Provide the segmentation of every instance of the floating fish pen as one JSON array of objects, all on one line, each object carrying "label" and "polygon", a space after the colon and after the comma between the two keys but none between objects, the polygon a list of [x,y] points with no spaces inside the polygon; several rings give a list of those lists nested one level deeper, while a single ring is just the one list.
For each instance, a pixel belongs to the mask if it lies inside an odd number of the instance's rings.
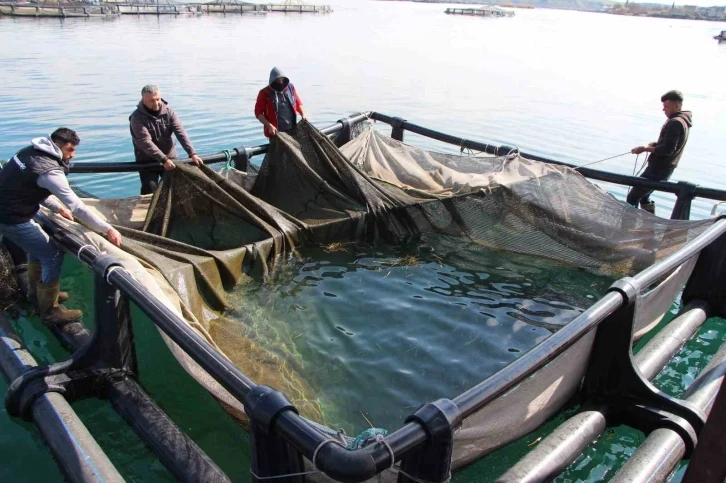
[{"label": "floating fish pen", "polygon": [[263,14],[269,12],[294,13],[330,13],[333,9],[328,5],[314,5],[298,3],[270,4],[258,4],[243,2],[227,2],[219,1],[201,4],[184,4],[152,2],[109,3],[101,5],[69,4],[65,5],[49,4],[9,3],[0,3],[0,16],[25,17],[55,17],[59,18],[82,17],[105,17],[123,15],[181,15],[204,14]]},{"label": "floating fish pen", "polygon": [[287,2],[282,4],[275,4],[273,3],[265,5],[267,11],[271,12],[294,13],[331,13],[332,9],[330,5],[317,5],[305,4],[301,2]]},{"label": "floating fish pen", "polygon": [[47,4],[15,3],[0,3],[0,16],[25,17],[50,17],[54,18],[93,17],[110,17],[119,15],[118,7],[111,5]]},{"label": "floating fish pen", "polygon": [[120,15],[188,15],[201,13],[199,5],[177,4],[169,2],[165,3],[116,3]]},{"label": "floating fish pen", "polygon": [[242,2],[224,2],[218,1],[202,4],[201,3],[198,7],[201,12],[209,14],[214,13],[230,14],[259,13],[257,14],[266,13],[266,5]]},{"label": "floating fish pen", "polygon": [[[67,402],[92,397],[107,398],[178,480],[188,482],[225,482],[231,479],[167,416],[138,383],[131,301],[152,320],[175,358],[250,434],[252,482],[449,482],[452,472],[539,427],[578,393],[582,408],[497,480],[503,482],[542,481],[563,472],[610,425],[626,424],[651,434],[621,473],[622,481],[645,481],[656,467],[665,476],[685,457],[704,462],[700,469],[721,465],[723,445],[708,436],[719,431],[706,416],[726,413],[724,390],[717,399],[726,368],[726,345],[712,359],[682,400],[666,396],[649,382],[709,317],[726,317],[726,218],[689,221],[691,202],[697,197],[726,202],[726,192],[685,183],[658,182],[574,166],[522,152],[514,146],[497,146],[460,138],[379,113],[356,114],[320,131],[303,120],[292,134],[278,134],[266,145],[234,148],[205,157],[205,166],[195,167],[180,159],[152,196],[85,200],[125,235],[120,249],[80,225],[42,210],[35,218],[63,250],[89,268],[94,278],[94,329],[89,333],[80,322],[52,329],[73,354],[65,361],[37,368],[9,321],[0,317],[0,368],[11,383],[5,401],[8,414],[36,421],[69,481],[118,481],[121,477]],[[677,196],[671,219],[659,218],[615,199],[585,178],[651,188]],[[77,174],[162,170],[161,165],[76,162],[69,169]],[[402,142],[407,131],[485,155],[459,156],[422,149]],[[682,309],[633,357],[633,342],[654,330],[681,291]],[[23,288],[24,252],[6,242],[17,278]],[[353,413],[358,409],[374,416],[376,427],[362,426]],[[382,307],[374,288],[394,294],[392,307]],[[371,126],[371,119],[391,126],[390,136]],[[335,300],[343,286],[353,287],[347,300]],[[266,155],[257,169],[249,159]],[[353,351],[353,337],[365,342]]]},{"label": "floating fish pen", "polygon": [[502,9],[495,6],[483,6],[478,8],[460,8],[452,7],[445,10],[445,14],[467,15],[472,16],[495,17],[512,17],[516,14],[514,12]]}]

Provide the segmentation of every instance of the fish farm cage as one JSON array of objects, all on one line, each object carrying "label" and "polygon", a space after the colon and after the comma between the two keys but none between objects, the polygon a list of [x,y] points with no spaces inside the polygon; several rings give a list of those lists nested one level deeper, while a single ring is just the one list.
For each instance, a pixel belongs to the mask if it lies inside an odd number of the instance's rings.
[{"label": "fish farm cage", "polygon": [[[35,218],[67,254],[76,258],[93,272],[93,330],[87,330],[81,322],[50,328],[72,354],[67,360],[42,367],[33,359],[7,317],[0,314],[0,369],[10,383],[5,402],[9,415],[35,422],[69,482],[124,481],[120,474],[68,403],[91,397],[107,399],[179,482],[223,482],[232,480],[161,409],[137,382],[137,361],[130,307],[132,301],[154,323],[179,362],[250,434],[252,482],[448,482],[455,470],[542,425],[577,392],[581,408],[500,477],[499,482],[550,481],[566,469],[609,426],[626,424],[649,435],[612,481],[663,481],[683,458],[691,458],[684,482],[723,481],[726,453],[721,440],[726,412],[726,393],[720,389],[726,368],[726,347],[722,347],[680,400],[666,395],[649,382],[709,318],[726,316],[726,218],[689,221],[693,199],[726,201],[726,192],[683,182],[659,182],[576,166],[520,151],[517,147],[487,144],[443,133],[374,111],[351,115],[320,131],[303,121],[296,136],[278,135],[269,144],[231,149],[204,157],[205,164],[226,163],[228,177],[208,167],[189,168],[190,159],[178,160],[174,174],[166,173],[157,193],[145,199],[142,220],[119,228],[129,245],[116,250],[98,237],[42,210]],[[255,380],[239,368],[203,331],[205,313],[227,309],[223,291],[248,273],[269,274],[277,257],[307,243],[395,236],[431,230],[479,240],[486,246],[539,256],[545,255],[616,279],[606,294],[552,334],[484,380],[452,398],[424,401],[393,432],[372,434],[356,442],[305,415],[285,392]],[[640,186],[677,196],[670,220],[658,218],[616,200],[584,178],[627,186]],[[216,245],[196,247],[179,238],[191,219],[206,223],[225,223],[233,240],[215,239]],[[406,131],[488,156],[474,157],[444,155],[402,144]],[[161,164],[114,163],[73,163],[70,173],[111,173],[162,170]],[[191,289],[171,305],[145,271],[147,267]],[[655,326],[681,293],[681,310],[634,356],[633,342]],[[138,208],[122,201],[87,200],[108,218]],[[6,240],[5,244],[22,288],[26,253]],[[372,121],[391,125],[390,137],[370,127]],[[251,157],[267,155],[259,169],[250,164]],[[525,418],[519,418],[521,408],[538,408]],[[170,275],[171,259],[184,267]],[[233,230],[230,220],[244,220]]]}]

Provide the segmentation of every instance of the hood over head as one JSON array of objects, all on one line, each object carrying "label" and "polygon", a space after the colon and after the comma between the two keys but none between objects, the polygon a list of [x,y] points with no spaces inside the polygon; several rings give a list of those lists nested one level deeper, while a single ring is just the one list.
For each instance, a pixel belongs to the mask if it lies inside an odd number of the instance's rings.
[{"label": "hood over head", "polygon": [[[274,89],[279,91],[283,90],[289,85],[290,81],[288,77],[286,77],[282,71],[275,66],[270,73],[269,82],[269,86]],[[283,79],[283,84],[282,88],[278,89],[275,86],[275,82],[279,79]]]}]

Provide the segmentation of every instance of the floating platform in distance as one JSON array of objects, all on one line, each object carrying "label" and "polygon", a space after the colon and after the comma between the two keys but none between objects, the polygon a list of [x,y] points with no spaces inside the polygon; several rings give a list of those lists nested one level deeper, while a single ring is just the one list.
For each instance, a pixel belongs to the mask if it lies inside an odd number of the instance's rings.
[{"label": "floating platform in distance", "polygon": [[166,3],[161,4],[147,3],[118,3],[116,5],[121,15],[189,15],[202,13],[199,9],[199,5],[178,4]]},{"label": "floating platform in distance", "polygon": [[495,6],[490,6],[486,5],[479,8],[447,8],[445,11],[446,14],[451,14],[475,16],[490,17],[512,17],[516,14],[513,11],[505,10]]},{"label": "floating platform in distance", "polygon": [[7,2],[9,3],[0,3],[0,16],[25,17],[66,18],[109,17],[114,17],[119,15],[118,9],[115,5],[65,4],[60,5],[23,3]]},{"label": "floating platform in distance", "polygon": [[238,14],[252,13],[263,14],[267,12],[266,5],[243,2],[223,2],[220,1],[216,2],[212,2],[199,5],[201,12],[209,14],[221,13],[222,14]]},{"label": "floating platform in distance", "polygon": [[287,3],[285,4],[267,4],[265,6],[269,12],[298,13],[332,13],[332,8],[328,5],[293,4]]},{"label": "floating platform in distance", "polygon": [[125,15],[184,15],[217,14],[264,14],[270,12],[293,13],[330,13],[333,9],[328,5],[315,5],[298,3],[270,4],[256,4],[244,2],[219,1],[202,4],[162,3],[138,2],[109,2],[99,5],[82,4],[78,3],[54,4],[19,2],[0,2],[0,16],[65,18],[76,17],[105,17]]}]

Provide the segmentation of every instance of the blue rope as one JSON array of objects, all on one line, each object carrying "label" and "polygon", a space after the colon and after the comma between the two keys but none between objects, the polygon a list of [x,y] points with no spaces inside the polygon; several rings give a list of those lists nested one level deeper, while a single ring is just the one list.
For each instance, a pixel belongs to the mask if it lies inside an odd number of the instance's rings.
[{"label": "blue rope", "polygon": [[365,430],[360,434],[351,442],[345,447],[349,450],[356,450],[364,447],[376,441],[377,434],[378,435],[386,436],[389,432],[385,429],[379,428],[370,428]]},{"label": "blue rope", "polygon": [[232,161],[232,155],[230,151],[231,150],[224,150],[223,153],[225,154],[226,158],[226,164],[225,169],[230,170],[235,167]]}]

